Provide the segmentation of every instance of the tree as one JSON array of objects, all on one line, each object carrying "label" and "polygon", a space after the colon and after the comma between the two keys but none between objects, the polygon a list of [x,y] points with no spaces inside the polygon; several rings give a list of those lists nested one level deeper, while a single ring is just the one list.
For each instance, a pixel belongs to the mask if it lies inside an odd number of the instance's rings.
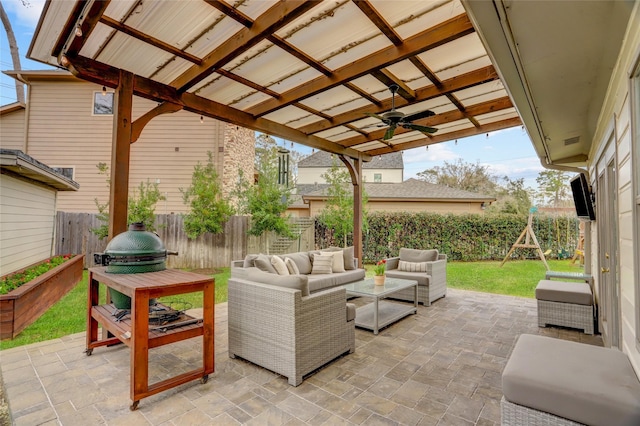
[{"label": "tree", "polygon": [[543,205],[547,205],[556,208],[570,205],[571,200],[568,182],[569,182],[569,176],[566,172],[558,170],[550,170],[548,169],[541,171],[535,181],[539,184],[538,191],[538,196],[539,202]]},{"label": "tree", "polygon": [[208,162],[203,166],[199,161],[194,168],[191,185],[186,189],[179,188],[185,204],[190,206],[190,212],[184,216],[184,226],[186,234],[189,238],[194,239],[207,232],[218,234],[224,232],[224,225],[233,213],[233,209],[222,193],[220,180],[215,168],[212,152],[208,152]]},{"label": "tree", "polygon": [[523,178],[512,180],[506,176],[502,178],[503,183],[498,185],[496,197],[497,199],[496,203],[490,206],[488,212],[495,213],[505,213],[523,215],[527,215],[531,206],[531,197],[529,192],[525,187]]},{"label": "tree", "polygon": [[251,226],[247,232],[251,235],[259,236],[268,231],[273,231],[282,236],[292,236],[291,230],[284,214],[288,208],[291,189],[278,183],[278,170],[277,166],[278,148],[275,140],[267,135],[262,134],[257,137],[255,162],[258,174],[258,178],[256,183],[246,177],[240,172],[238,178],[238,182],[233,194],[238,201],[238,213],[252,215]]},{"label": "tree", "polygon": [[[350,189],[351,185],[351,180],[348,171],[343,167],[339,167],[335,159],[331,168],[321,176],[328,185],[326,194],[327,198],[325,205],[319,216],[319,220],[334,231],[334,237],[336,241],[342,240],[344,248],[348,245],[347,237],[353,233],[354,217],[354,212],[353,208],[354,204],[353,193]],[[366,219],[366,213],[363,211],[363,228],[367,228]],[[363,210],[367,201],[367,196],[363,192]]]},{"label": "tree", "polygon": [[[0,1],[0,20],[1,20],[7,36],[12,61],[13,69],[17,71],[21,71],[21,65],[19,51],[16,39],[11,24],[3,6],[2,1]],[[15,81],[16,95],[17,102],[25,104],[25,100],[24,87],[22,83],[16,79]],[[27,2],[23,0],[23,5],[28,6]]]},{"label": "tree", "polygon": [[490,195],[495,193],[497,184],[496,182],[497,178],[488,172],[488,166],[483,166],[478,163],[468,163],[460,159],[454,162],[449,162],[445,161],[443,166],[437,166],[416,174],[419,179],[435,184],[443,185],[468,191]]},{"label": "tree", "polygon": [[[150,183],[148,178],[146,182],[140,182],[139,187],[128,197],[128,214],[127,221],[129,224],[139,222],[143,223],[148,231],[155,232],[155,207],[158,201],[165,200],[165,197],[160,192],[158,183]],[[101,239],[108,236],[109,229],[108,225],[109,221],[109,200],[105,203],[100,203],[96,197],[94,200],[98,210],[98,219],[104,223],[99,227],[90,230]],[[104,163],[100,163],[96,166],[99,174],[108,176],[108,166]],[[110,179],[106,177],[107,187],[110,187]]]}]

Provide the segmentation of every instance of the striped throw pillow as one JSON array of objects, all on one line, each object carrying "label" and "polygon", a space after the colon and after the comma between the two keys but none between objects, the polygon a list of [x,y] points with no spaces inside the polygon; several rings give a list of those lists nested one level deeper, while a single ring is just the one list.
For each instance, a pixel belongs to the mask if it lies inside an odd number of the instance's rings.
[{"label": "striped throw pillow", "polygon": [[398,270],[400,271],[413,272],[426,272],[427,270],[427,262],[411,262],[399,260]]},{"label": "striped throw pillow", "polygon": [[313,263],[311,274],[331,274],[332,272],[333,259],[333,255],[329,253],[325,254],[314,254]]}]

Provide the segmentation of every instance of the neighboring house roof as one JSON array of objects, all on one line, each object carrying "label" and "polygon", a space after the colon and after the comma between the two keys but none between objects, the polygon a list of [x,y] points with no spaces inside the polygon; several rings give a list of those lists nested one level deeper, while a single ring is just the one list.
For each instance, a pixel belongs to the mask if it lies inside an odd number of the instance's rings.
[{"label": "neighboring house roof", "polygon": [[[485,195],[449,187],[442,185],[437,185],[412,178],[400,183],[364,183],[364,189],[370,201],[374,199],[399,200],[437,200],[474,201],[478,202],[491,201],[496,201],[495,197]],[[326,198],[326,188],[328,185],[304,194],[302,198]]]},{"label": "neighboring house roof", "polygon": [[[404,169],[402,154],[401,152],[395,152],[393,153],[372,157],[372,161],[363,163],[363,168],[368,169]],[[337,158],[332,158],[333,155],[324,151],[319,151],[307,157],[306,157],[298,162],[298,168],[310,168],[314,167],[323,168],[327,168],[331,167],[335,161],[340,167],[345,165]]]},{"label": "neighboring house roof", "polygon": [[56,189],[62,191],[76,191],[79,187],[78,183],[64,176],[56,171],[19,150],[0,149],[0,168],[9,170],[15,174],[43,183]]}]

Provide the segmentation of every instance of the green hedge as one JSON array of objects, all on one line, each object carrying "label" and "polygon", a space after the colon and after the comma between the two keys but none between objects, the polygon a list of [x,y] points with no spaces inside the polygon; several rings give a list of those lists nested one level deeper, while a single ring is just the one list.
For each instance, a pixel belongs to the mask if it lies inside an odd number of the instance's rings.
[{"label": "green hedge", "polygon": [[[527,224],[527,216],[504,215],[485,215],[471,214],[463,215],[428,213],[388,212],[376,212],[368,215],[368,230],[364,231],[363,258],[366,264],[383,258],[397,256],[401,247],[424,249],[436,248],[442,253],[448,254],[448,260],[474,261],[485,260],[502,260],[524,230]],[[543,252],[551,250],[547,258],[565,258],[573,256],[579,237],[579,219],[570,217],[560,216],[534,215],[532,226]],[[316,228],[316,241],[320,247],[327,247],[331,245],[341,245],[332,240],[332,232],[317,221]],[[512,256],[522,258],[538,258],[534,249],[517,249]]]}]

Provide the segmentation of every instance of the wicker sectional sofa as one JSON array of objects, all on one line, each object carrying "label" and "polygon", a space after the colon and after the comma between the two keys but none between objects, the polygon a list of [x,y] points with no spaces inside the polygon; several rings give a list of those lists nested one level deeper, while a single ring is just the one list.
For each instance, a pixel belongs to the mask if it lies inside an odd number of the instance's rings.
[{"label": "wicker sectional sofa", "polygon": [[[228,282],[228,321],[229,355],[232,359],[238,357],[287,377],[290,385],[299,386],[305,376],[342,355],[355,352],[355,306],[347,301],[346,289],[340,285],[365,278],[364,269],[358,269],[352,253],[347,253],[343,259],[347,259],[353,267],[342,272],[321,274],[313,273],[313,266],[308,265],[315,254],[303,252],[284,255],[278,261],[265,255],[257,256],[249,255],[244,260],[232,262],[231,277]],[[295,258],[302,269],[296,274],[281,275],[272,271],[267,272],[267,262],[278,263],[285,258]]]}]

